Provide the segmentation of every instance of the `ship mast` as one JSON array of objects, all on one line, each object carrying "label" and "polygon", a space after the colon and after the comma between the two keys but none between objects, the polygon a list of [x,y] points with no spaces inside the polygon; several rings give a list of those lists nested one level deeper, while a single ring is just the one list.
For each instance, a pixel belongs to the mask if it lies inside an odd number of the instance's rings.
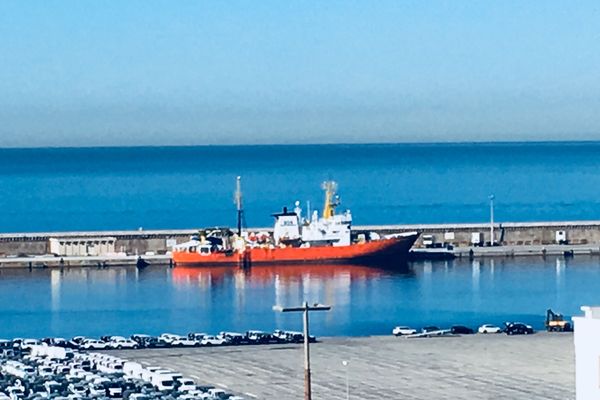
[{"label": "ship mast", "polygon": [[335,216],[335,208],[339,203],[335,197],[337,188],[337,183],[333,181],[325,181],[322,185],[323,190],[325,190],[325,199],[323,213],[323,218],[329,218]]},{"label": "ship mast", "polygon": [[242,201],[241,182],[241,178],[239,175],[236,180],[235,202],[237,209],[237,232],[238,236],[241,236],[242,230],[242,224],[243,212]]}]

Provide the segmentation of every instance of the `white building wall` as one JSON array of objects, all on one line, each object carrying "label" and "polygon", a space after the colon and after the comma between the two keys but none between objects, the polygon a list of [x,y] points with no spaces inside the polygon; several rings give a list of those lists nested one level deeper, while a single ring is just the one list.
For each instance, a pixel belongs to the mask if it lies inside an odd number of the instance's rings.
[{"label": "white building wall", "polygon": [[600,307],[595,307],[583,306],[581,308],[585,315],[582,317],[573,317],[574,327],[574,341],[576,364],[576,400],[596,400],[600,398]]},{"label": "white building wall", "polygon": [[49,249],[51,254],[57,254],[59,255],[63,253],[63,249],[61,247],[60,242],[58,239],[54,238],[50,238],[49,241]]},{"label": "white building wall", "polygon": [[102,256],[112,254],[114,254],[116,238],[110,237],[105,238],[79,238],[75,239],[57,238],[53,238],[49,239],[49,243],[50,253],[59,255],[60,256]]}]

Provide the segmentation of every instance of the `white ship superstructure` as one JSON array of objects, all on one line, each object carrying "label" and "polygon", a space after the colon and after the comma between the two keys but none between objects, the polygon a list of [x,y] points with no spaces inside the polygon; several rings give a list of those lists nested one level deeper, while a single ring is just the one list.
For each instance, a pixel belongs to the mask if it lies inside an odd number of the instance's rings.
[{"label": "white ship superstructure", "polygon": [[350,211],[348,210],[341,214],[335,214],[335,209],[340,203],[339,198],[336,194],[337,184],[332,181],[328,181],[323,184],[325,192],[325,203],[323,215],[320,219],[316,210],[310,215],[310,219],[302,219],[302,211],[297,200],[294,211],[290,213],[285,207],[282,213],[274,214],[276,219],[273,237],[276,245],[289,244],[297,244],[305,247],[330,245],[337,246],[346,246],[351,244],[351,230],[352,216]]}]

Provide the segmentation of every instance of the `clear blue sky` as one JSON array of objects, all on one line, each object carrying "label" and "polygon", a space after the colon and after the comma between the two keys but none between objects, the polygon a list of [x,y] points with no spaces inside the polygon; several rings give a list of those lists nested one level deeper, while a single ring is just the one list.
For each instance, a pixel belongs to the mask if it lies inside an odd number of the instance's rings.
[{"label": "clear blue sky", "polygon": [[600,3],[596,1],[268,1],[92,1],[0,1],[0,146],[122,145],[250,143],[457,141],[600,139]]}]

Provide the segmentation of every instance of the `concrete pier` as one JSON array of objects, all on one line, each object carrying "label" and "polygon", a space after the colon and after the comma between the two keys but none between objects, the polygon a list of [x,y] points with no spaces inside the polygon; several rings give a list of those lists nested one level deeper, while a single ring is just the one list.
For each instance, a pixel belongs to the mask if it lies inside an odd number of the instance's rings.
[{"label": "concrete pier", "polygon": [[[393,337],[327,338],[311,347],[312,381],[314,399],[346,399],[346,378],[351,399],[408,399],[419,400],[442,399],[469,399],[554,400],[573,399],[575,388],[575,368],[573,334],[540,332],[533,335],[509,336],[503,334],[411,339]],[[266,345],[231,347],[186,349],[153,349],[117,352],[120,357],[150,365],[172,368],[201,383],[224,387],[247,398],[291,400],[301,399],[303,391],[302,345]]]},{"label": "concrete pier", "polygon": [[417,260],[421,259],[430,260],[456,258],[504,257],[502,258],[511,257],[536,256],[540,257],[551,256],[555,256],[572,257],[580,255],[600,255],[600,245],[522,245],[518,246],[514,245],[504,245],[506,246],[483,247],[455,247],[450,250],[444,248],[440,249],[434,248],[414,248],[412,251],[413,259]]},{"label": "concrete pier", "polygon": [[[571,256],[600,254],[600,221],[565,221],[561,222],[496,223],[493,230],[494,236],[492,241],[490,224],[445,224],[356,226],[352,229],[358,234],[372,232],[382,235],[416,231],[422,233],[414,247],[422,258],[456,257],[494,257],[562,255]],[[0,234],[0,266],[27,266],[31,264],[52,266],[62,258],[72,264],[88,265],[99,262],[114,263],[120,258],[126,266],[134,257],[141,256],[168,260],[167,255],[173,245],[187,241],[191,235],[198,234],[198,229],[178,230],[66,232]],[[249,232],[270,231],[270,228],[249,228]],[[109,247],[114,254],[102,254]],[[65,254],[56,254],[57,249],[64,249]],[[474,244],[474,237],[480,242]],[[86,259],[72,259],[73,256]],[[60,258],[53,259],[53,254]],[[498,246],[490,246],[491,242]],[[100,261],[93,257],[101,257]],[[452,247],[451,251],[444,250]]]},{"label": "concrete pier", "polygon": [[[0,268],[57,268],[80,267],[96,267],[105,268],[113,266],[136,266],[140,256],[130,255],[117,255],[113,256],[71,256],[67,257],[45,256],[23,257],[10,257],[0,258]],[[169,265],[171,261],[170,255],[144,255],[142,259],[149,264],[164,265]]]},{"label": "concrete pier", "polygon": [[[558,244],[557,233],[564,232],[563,242],[572,245],[593,245],[600,246],[600,221],[553,221],[549,222],[498,222],[494,224],[494,243],[506,246],[544,246]],[[376,226],[358,226],[353,228],[356,230],[373,231],[383,234],[416,231],[423,233],[414,247],[424,247],[424,237],[428,235],[432,236],[434,243],[441,244],[445,243],[457,247],[468,247],[473,245],[473,234],[480,237],[480,244],[485,247],[490,241],[490,223],[474,223],[472,224],[423,224]]]}]

